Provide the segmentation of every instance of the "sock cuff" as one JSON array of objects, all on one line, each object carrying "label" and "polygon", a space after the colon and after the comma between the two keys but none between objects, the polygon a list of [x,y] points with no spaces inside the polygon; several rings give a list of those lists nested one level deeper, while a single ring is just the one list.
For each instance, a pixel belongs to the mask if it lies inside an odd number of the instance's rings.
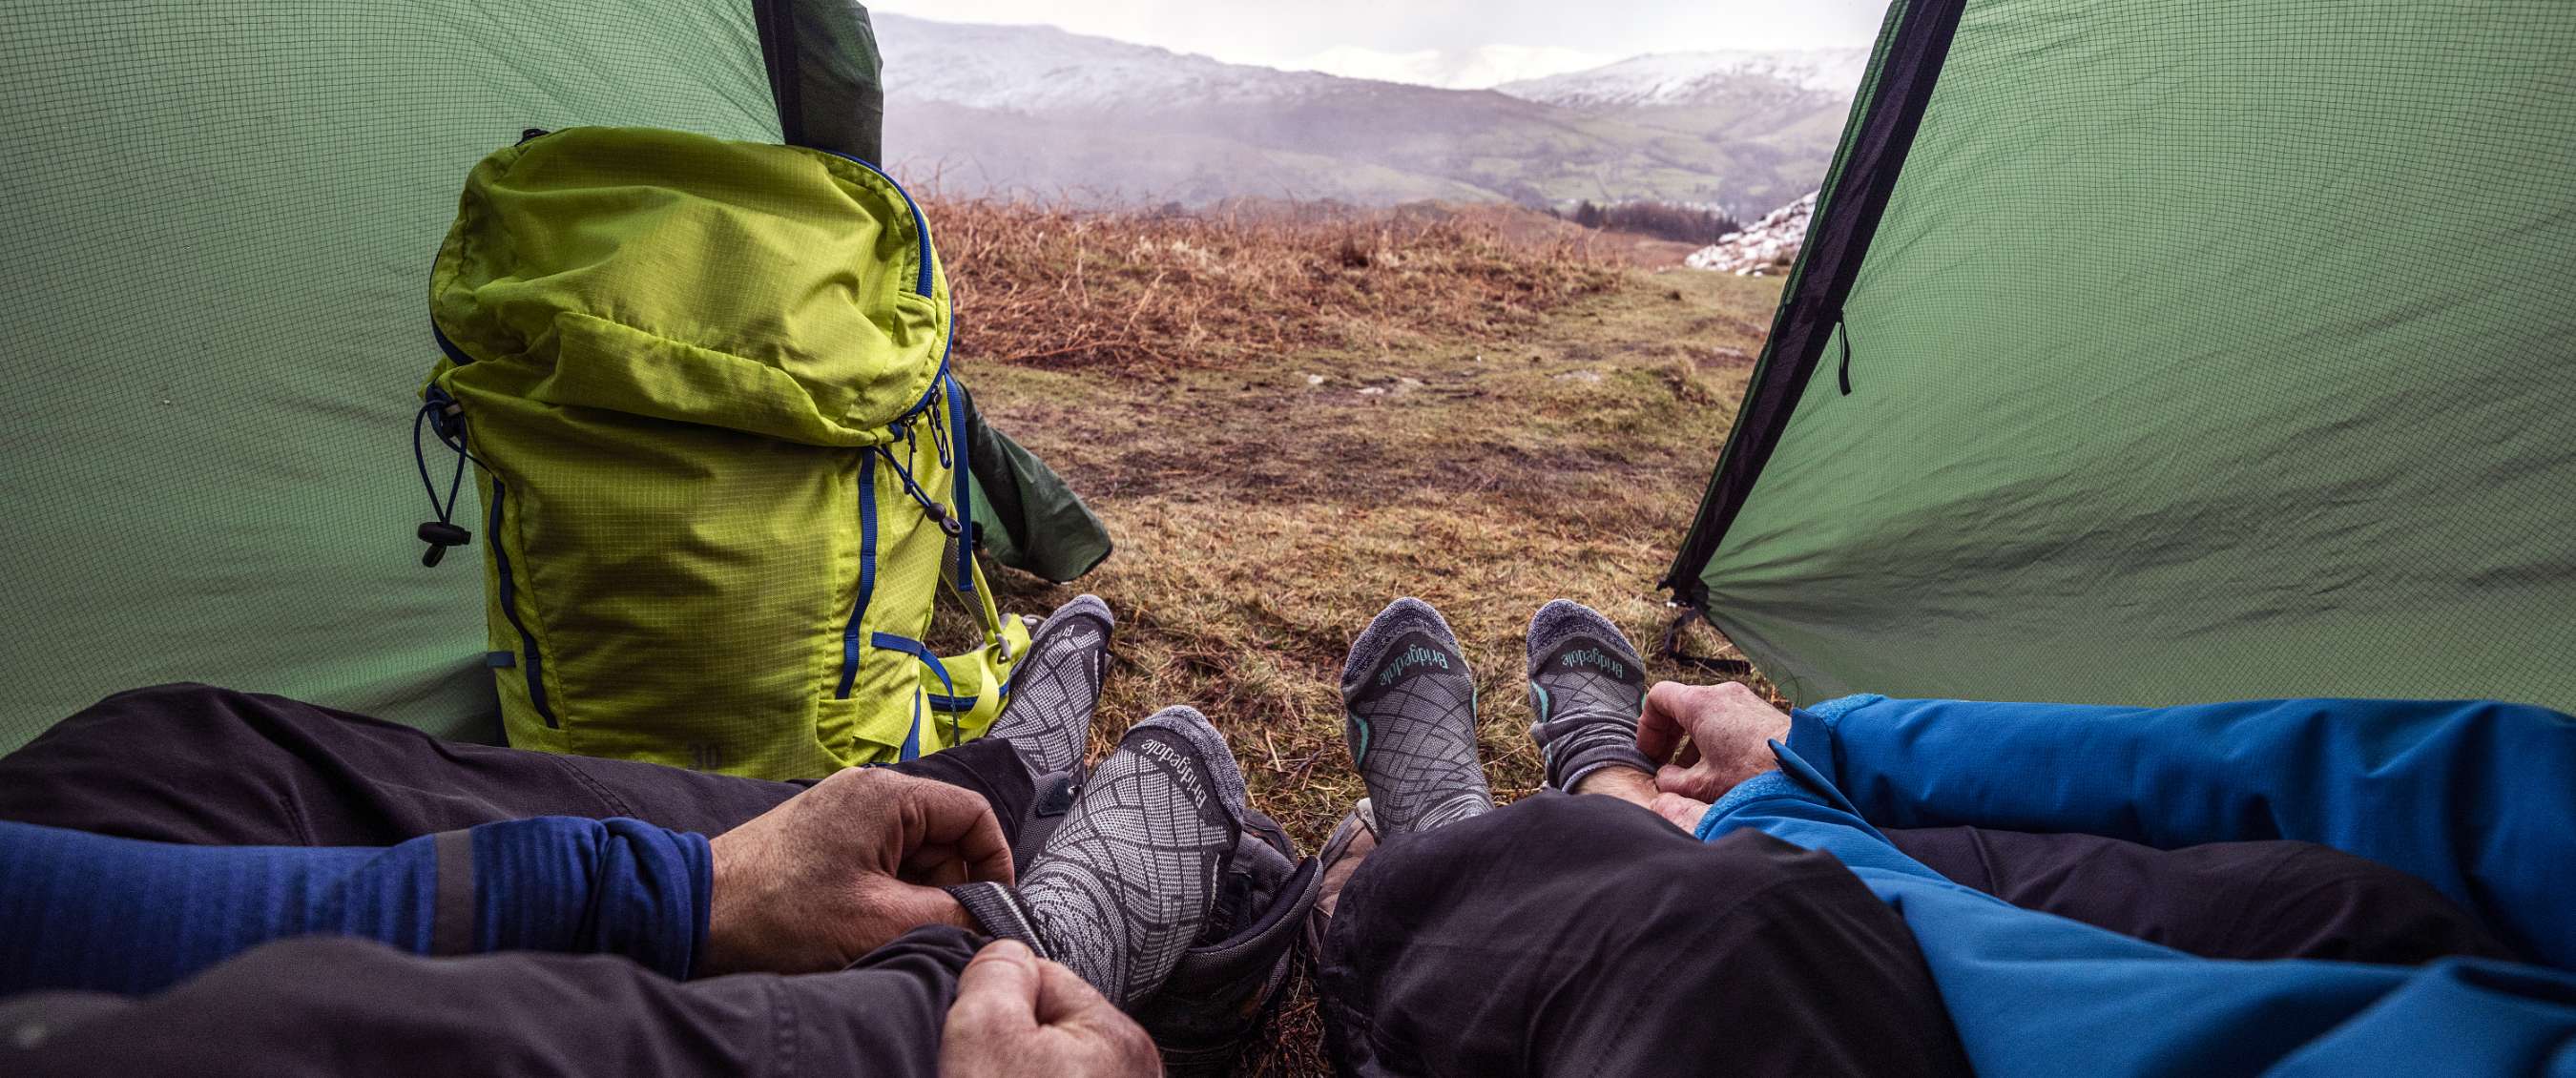
[{"label": "sock cuff", "polygon": [[985,934],[998,939],[1013,939],[1025,944],[1039,957],[1051,959],[1056,958],[1036,928],[1034,920],[1014,890],[997,883],[980,882],[946,886],[942,889],[958,901]]},{"label": "sock cuff", "polygon": [[1600,724],[1588,729],[1568,734],[1561,740],[1545,743],[1545,769],[1548,787],[1571,793],[1584,777],[1604,767],[1616,765],[1629,766],[1651,776],[1657,768],[1631,741],[1619,734],[1634,734],[1610,724]]}]

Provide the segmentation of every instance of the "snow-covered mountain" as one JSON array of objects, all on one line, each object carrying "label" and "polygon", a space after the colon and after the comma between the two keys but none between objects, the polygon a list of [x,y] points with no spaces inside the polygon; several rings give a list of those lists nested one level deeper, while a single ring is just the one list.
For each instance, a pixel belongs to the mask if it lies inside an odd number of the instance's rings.
[{"label": "snow-covered mountain", "polygon": [[1849,101],[1864,76],[1870,53],[1866,48],[1775,51],[1732,50],[1645,55],[1582,71],[1501,84],[1497,90],[1525,99],[1582,108],[1692,105],[1724,100],[1742,93],[1747,82],[1763,82]]},{"label": "snow-covered mountain", "polygon": [[1603,66],[1607,56],[1559,46],[1533,46],[1491,44],[1464,49],[1430,49],[1394,52],[1351,45],[1337,46],[1280,66],[1290,70],[1316,71],[1345,77],[1409,83],[1452,89],[1486,89],[1510,82],[1531,80]]},{"label": "snow-covered mountain", "polygon": [[1104,110],[1192,103],[1273,101],[1324,92],[1341,80],[1329,75],[1226,63],[1208,57],[1064,31],[1050,26],[947,23],[892,14],[872,13],[890,98],[1032,114],[1065,109]]},{"label": "snow-covered mountain", "polygon": [[[1420,85],[1409,78],[1469,79],[1468,69],[1388,69],[1391,79],[1366,79],[1231,63],[1042,26],[968,25],[878,13],[874,18],[886,85],[887,155],[898,169],[953,193],[1117,203],[1206,203],[1248,197],[1386,204],[1419,200],[1510,201],[1536,206],[1656,199],[1715,206],[1739,214],[1760,213],[1817,186],[1828,163],[1849,96],[1825,90],[1834,68],[1805,54],[1720,54],[1649,65],[1643,57],[1583,73],[1512,83],[1501,92]],[[1659,89],[1634,104],[1616,102],[1608,89],[1567,91],[1562,103],[1539,96],[1614,71],[1621,86],[1695,85],[1699,90]]]}]

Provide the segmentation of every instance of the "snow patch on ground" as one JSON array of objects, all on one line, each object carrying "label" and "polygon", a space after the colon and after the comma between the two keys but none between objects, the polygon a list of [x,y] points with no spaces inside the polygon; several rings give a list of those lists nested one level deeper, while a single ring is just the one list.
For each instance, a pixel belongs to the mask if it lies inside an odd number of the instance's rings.
[{"label": "snow patch on ground", "polygon": [[1724,237],[1719,242],[1694,253],[1685,260],[1690,268],[1757,276],[1780,272],[1795,259],[1806,234],[1818,196],[1814,193],[1773,211],[1743,230]]}]

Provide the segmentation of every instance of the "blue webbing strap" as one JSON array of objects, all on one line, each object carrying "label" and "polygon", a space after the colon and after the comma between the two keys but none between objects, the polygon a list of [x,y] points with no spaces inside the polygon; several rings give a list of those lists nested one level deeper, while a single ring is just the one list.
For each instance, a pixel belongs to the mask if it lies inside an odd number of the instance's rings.
[{"label": "blue webbing strap", "polygon": [[[951,698],[955,697],[954,684],[940,658],[920,641],[884,632],[871,634],[871,644],[876,647],[909,653],[930,668],[941,681],[945,695]],[[958,729],[953,711],[949,720],[951,744],[958,742]],[[915,737],[917,737],[919,698],[916,697]]]},{"label": "blue webbing strap", "polygon": [[957,559],[954,571],[955,586],[960,596],[971,600],[975,592],[973,559],[976,536],[971,504],[972,494],[966,427],[961,403],[962,389],[953,374],[944,377],[951,445],[954,449],[953,478],[953,510],[960,526],[956,539]]}]

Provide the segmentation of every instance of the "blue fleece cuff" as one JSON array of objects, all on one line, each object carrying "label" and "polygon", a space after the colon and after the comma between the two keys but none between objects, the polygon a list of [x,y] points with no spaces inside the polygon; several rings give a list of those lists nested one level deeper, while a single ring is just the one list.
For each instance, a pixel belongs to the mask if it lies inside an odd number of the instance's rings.
[{"label": "blue fleece cuff", "polygon": [[1858,709],[1888,699],[1879,694],[1854,694],[1821,702],[1811,707],[1793,710],[1791,730],[1786,740],[1789,748],[1810,763],[1829,780],[1838,784],[1841,780],[1842,755],[1838,743],[1838,727],[1845,716]]},{"label": "blue fleece cuff", "polygon": [[1777,770],[1762,773],[1728,791],[1704,815],[1694,834],[1705,842],[1733,830],[1723,821],[1741,808],[1760,802],[1782,797],[1825,804],[1850,816],[1864,830],[1875,832],[1861,817],[1856,807],[1837,787],[1831,777],[1815,768],[1799,752],[1775,739],[1768,743],[1781,767]]},{"label": "blue fleece cuff", "polygon": [[1801,785],[1785,774],[1777,770],[1763,773],[1736,785],[1713,804],[1703,816],[1693,835],[1703,841],[1712,841],[1732,830],[1722,825],[1725,819],[1745,805],[1775,797],[1804,797]]},{"label": "blue fleece cuff", "polygon": [[1800,710],[1830,723],[1837,723],[1846,715],[1859,708],[1889,699],[1882,694],[1861,693],[1830,699]]},{"label": "blue fleece cuff", "polygon": [[521,950],[621,955],[673,978],[688,977],[703,946],[712,878],[711,850],[705,837],[622,818],[600,820],[548,817],[484,825],[473,829],[478,951]]}]

